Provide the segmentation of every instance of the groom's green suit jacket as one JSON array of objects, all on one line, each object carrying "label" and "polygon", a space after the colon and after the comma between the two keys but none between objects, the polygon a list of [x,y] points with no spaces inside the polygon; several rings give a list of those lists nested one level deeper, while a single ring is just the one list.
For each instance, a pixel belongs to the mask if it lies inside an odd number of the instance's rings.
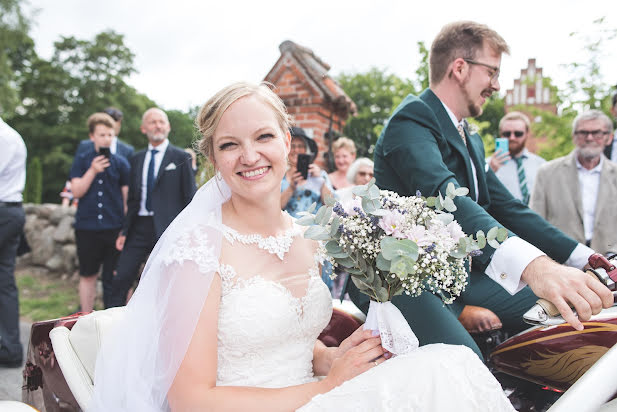
[{"label": "groom's green suit jacket", "polygon": [[[376,184],[382,189],[392,190],[402,195],[415,195],[417,190],[424,196],[445,195],[447,184],[451,182],[457,187],[467,187],[470,191],[467,196],[455,198],[457,209],[453,214],[465,232],[472,235],[481,229],[485,233],[494,226],[506,227],[512,236],[517,235],[540,249],[560,263],[565,262],[576,246],[576,242],[551,225],[521,202],[513,197],[485,162],[483,142],[478,134],[469,134],[466,130],[467,148],[440,100],[431,90],[427,89],[419,97],[408,95],[394,112],[378,141],[375,150],[375,170]],[[474,257],[474,269],[483,272],[492,257],[494,249],[487,245],[482,256]],[[474,164],[477,176],[477,188],[475,184],[470,159]]]},{"label": "groom's green suit jacket", "polygon": [[[486,232],[496,226],[508,228],[511,236],[519,236],[537,247],[560,263],[565,262],[576,246],[576,242],[551,225],[521,202],[514,198],[485,163],[483,143],[479,135],[466,133],[466,146],[440,100],[431,90],[426,90],[419,97],[408,95],[390,118],[376,145],[374,154],[376,183],[378,187],[396,192],[402,195],[415,195],[418,191],[426,197],[446,193],[446,187],[451,181],[456,187],[463,186],[470,190],[469,195],[456,198],[454,216],[466,233],[475,234],[479,230]],[[478,347],[457,319],[460,312],[465,304],[487,307],[499,316],[505,329],[510,332],[517,332],[525,328],[521,315],[531,307],[537,298],[529,288],[525,288],[513,296],[484,273],[495,250],[487,245],[480,256],[473,258],[471,272],[466,289],[453,305],[444,306],[439,297],[427,292],[415,298],[404,295],[394,297],[393,302],[401,311],[418,337],[421,345],[439,342],[468,345],[480,355]],[[368,307],[368,299],[349,281],[347,290],[355,304],[365,311]],[[471,161],[474,165],[477,177],[477,188],[474,179]]]}]

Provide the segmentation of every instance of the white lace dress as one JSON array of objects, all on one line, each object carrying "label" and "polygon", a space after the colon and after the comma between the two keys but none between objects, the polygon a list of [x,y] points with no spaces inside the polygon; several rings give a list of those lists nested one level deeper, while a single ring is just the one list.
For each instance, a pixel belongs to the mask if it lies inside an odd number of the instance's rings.
[{"label": "white lace dress", "polygon": [[[307,259],[299,257],[294,245],[308,241],[300,236],[302,228],[296,226],[281,237],[262,238],[256,235],[242,235],[229,228],[225,228],[225,238],[239,254],[235,253],[233,259],[223,253],[219,268],[222,284],[222,294],[219,308],[217,385],[277,388],[301,384],[316,380],[312,370],[312,358],[315,341],[331,317],[332,305],[330,293],[320,278],[317,259],[312,255]],[[390,359],[325,394],[318,395],[298,410],[307,411],[514,411],[498,383],[474,353],[466,347],[437,344],[421,347],[409,355]],[[261,273],[268,268],[271,273]]]}]

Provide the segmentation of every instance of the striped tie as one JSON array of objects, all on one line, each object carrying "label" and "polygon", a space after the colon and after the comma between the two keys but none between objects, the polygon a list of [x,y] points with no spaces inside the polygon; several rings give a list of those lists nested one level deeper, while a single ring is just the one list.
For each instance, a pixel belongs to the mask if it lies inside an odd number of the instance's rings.
[{"label": "striped tie", "polygon": [[520,156],[514,159],[516,161],[519,184],[522,196],[522,202],[527,205],[529,201],[529,190],[528,192],[526,177],[523,165],[523,158],[524,157]]}]

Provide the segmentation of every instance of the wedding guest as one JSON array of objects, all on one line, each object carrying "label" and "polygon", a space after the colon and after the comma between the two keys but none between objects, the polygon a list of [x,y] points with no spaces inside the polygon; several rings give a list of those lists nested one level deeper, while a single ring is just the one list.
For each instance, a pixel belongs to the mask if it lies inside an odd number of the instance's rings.
[{"label": "wedding guest", "polygon": [[350,139],[346,137],[340,137],[332,143],[332,151],[334,155],[334,161],[336,168],[336,170],[328,175],[332,183],[333,188],[336,190],[351,186],[351,184],[347,177],[347,173],[350,166],[356,158],[356,147],[354,142]]},{"label": "wedding guest", "polygon": [[[105,113],[95,113],[88,118],[87,123],[90,138],[93,144],[92,148],[75,157],[70,173],[72,194],[79,200],[74,223],[80,278],[78,287],[81,311],[88,312],[93,311],[96,294],[96,285],[99,269],[102,267],[103,300],[105,308],[110,307],[110,303],[113,274],[118,260],[119,252],[115,246],[116,239],[123,225],[127,202],[129,177],[129,165],[125,158],[112,154],[109,149],[113,137],[114,120]],[[105,156],[102,149],[107,149],[109,157]]]},{"label": "wedding guest", "polygon": [[353,196],[352,190],[354,186],[363,185],[367,184],[373,177],[373,161],[367,158],[359,158],[354,161],[348,169],[346,178],[350,185],[350,186],[335,191],[335,195],[340,202],[345,202],[350,200]]},{"label": "wedding guest", "polygon": [[142,117],[141,132],[147,136],[148,148],[136,153],[130,160],[131,170],[130,175],[127,217],[121,233],[116,240],[116,248],[122,251],[112,285],[112,295],[110,305],[121,306],[126,304],[129,291],[138,276],[140,267],[147,258],[159,238],[171,222],[191,200],[196,190],[195,179],[190,155],[183,150],[170,144],[168,138],[171,129],[166,113],[158,108],[149,108]]},{"label": "wedding guest", "polygon": [[16,257],[25,221],[25,214],[22,206],[23,192],[25,186],[27,149],[21,135],[0,118],[0,144],[2,148],[0,155],[0,229],[0,283],[0,366],[15,368],[22,366],[23,356],[23,348],[20,340],[19,319],[19,296],[14,274]]},{"label": "wedding guest", "polygon": [[[114,107],[108,107],[103,110],[103,113],[110,115],[114,122],[112,141],[109,146],[112,154],[122,156],[128,161],[129,161],[134,152],[134,147],[118,138],[121,130],[123,115],[122,111]],[[81,141],[77,149],[75,156],[88,151],[93,148],[93,143],[89,138]]]},{"label": "wedding guest", "polygon": [[201,152],[213,163],[218,175],[203,186],[188,207],[172,223],[158,243],[147,264],[143,278],[122,319],[103,343],[96,365],[92,411],[181,411],[196,410],[337,411],[454,410],[461,411],[513,411],[499,384],[471,350],[460,346],[432,345],[392,358],[385,353],[379,337],[359,328],[338,347],[329,348],[316,339],[333,314],[330,294],[319,278],[319,248],[317,242],[302,237],[303,230],[280,206],[280,183],[286,172],[290,147],[289,118],[281,100],[265,85],[256,86],[242,83],[225,88],[207,102],[198,114]]},{"label": "wedding guest", "polygon": [[[332,195],[333,188],[326,172],[317,165],[312,162],[317,156],[317,145],[314,140],[307,136],[305,131],[301,128],[297,127],[292,127],[290,132],[292,137],[291,148],[289,155],[289,167],[281,183],[281,198],[280,202],[282,209],[286,211],[293,217],[299,217],[298,213],[305,211],[315,202],[319,208],[325,201],[326,197]],[[308,169],[308,178],[304,179],[301,173],[297,170],[298,158],[298,154],[307,154],[311,155],[312,159]]]}]

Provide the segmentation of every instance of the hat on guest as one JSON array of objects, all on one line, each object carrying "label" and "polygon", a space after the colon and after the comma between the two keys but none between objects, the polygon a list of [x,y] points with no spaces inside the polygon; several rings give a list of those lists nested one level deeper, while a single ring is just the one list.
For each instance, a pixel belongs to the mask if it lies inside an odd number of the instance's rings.
[{"label": "hat on guest", "polygon": [[292,138],[297,137],[302,138],[305,142],[306,147],[307,145],[307,154],[312,154],[312,161],[317,157],[318,151],[318,147],[316,142],[310,137],[306,134],[305,130],[299,127],[290,127],[290,133]]}]

